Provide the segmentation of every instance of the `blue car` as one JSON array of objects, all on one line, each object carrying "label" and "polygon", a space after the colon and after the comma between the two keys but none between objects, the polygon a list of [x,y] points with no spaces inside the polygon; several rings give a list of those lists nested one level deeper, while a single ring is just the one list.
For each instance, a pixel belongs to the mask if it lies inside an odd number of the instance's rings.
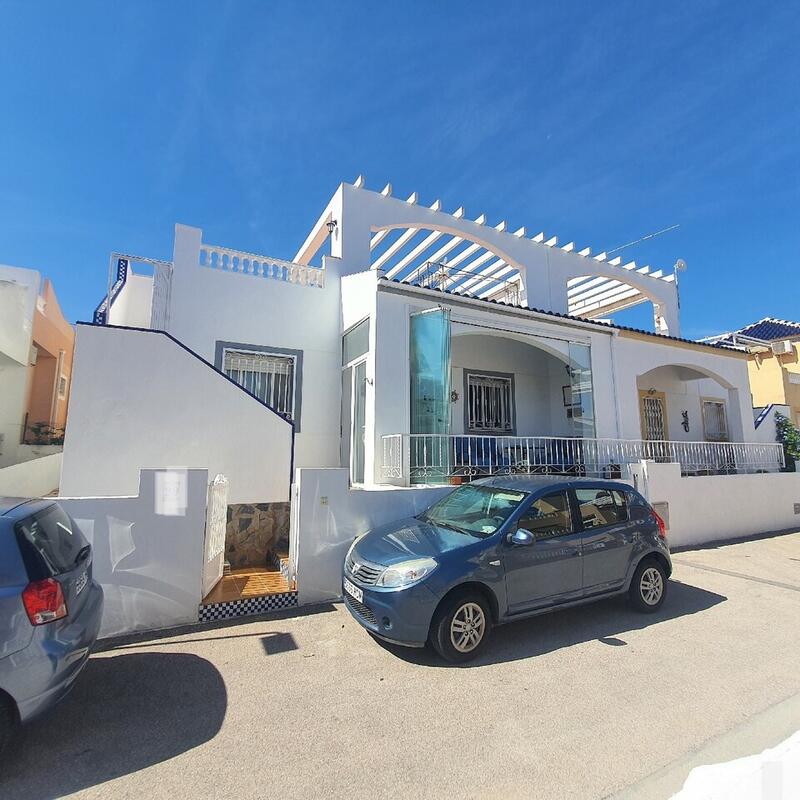
[{"label": "blue car", "polygon": [[420,648],[429,642],[444,659],[456,663],[474,658],[487,643],[492,626],[627,592],[635,609],[652,614],[663,605],[672,568],[664,522],[638,492],[622,482],[537,476],[505,476],[474,481],[453,491],[420,515],[376,528],[353,541],[343,567],[343,597],[350,614],[373,635],[393,643]]},{"label": "blue car", "polygon": [[103,604],[103,590],[92,578],[92,548],[59,504],[51,500],[26,500],[18,498],[0,498],[0,750],[8,742],[16,725],[34,718],[51,707],[67,693],[85,665],[99,633]]}]

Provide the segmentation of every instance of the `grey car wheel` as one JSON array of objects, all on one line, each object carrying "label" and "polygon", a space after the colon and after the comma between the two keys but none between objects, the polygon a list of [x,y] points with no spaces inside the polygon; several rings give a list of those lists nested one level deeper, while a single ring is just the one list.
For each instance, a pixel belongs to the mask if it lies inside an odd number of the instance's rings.
[{"label": "grey car wheel", "polygon": [[629,592],[629,598],[636,609],[650,614],[660,608],[665,599],[667,588],[667,577],[664,569],[659,561],[654,558],[646,558],[637,568],[632,579]]},{"label": "grey car wheel", "polygon": [[479,593],[468,592],[463,594],[458,594],[446,599],[438,610],[431,627],[430,641],[438,653],[445,659],[452,662],[464,662],[476,657],[488,639],[492,623],[491,611],[487,600]]}]

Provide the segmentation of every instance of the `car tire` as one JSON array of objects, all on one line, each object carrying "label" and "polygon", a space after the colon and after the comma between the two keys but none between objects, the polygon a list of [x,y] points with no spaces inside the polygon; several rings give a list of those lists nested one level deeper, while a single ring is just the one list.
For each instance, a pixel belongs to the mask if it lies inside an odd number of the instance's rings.
[{"label": "car tire", "polygon": [[430,642],[438,654],[447,661],[453,663],[462,663],[472,660],[483,650],[490,635],[492,624],[492,616],[489,604],[483,595],[475,591],[460,593],[446,599],[437,611],[431,626]]},{"label": "car tire", "polygon": [[636,610],[645,613],[654,613],[660,608],[664,601],[667,593],[667,575],[659,560],[655,558],[645,558],[638,566],[633,576],[629,590],[629,598],[632,605]]},{"label": "car tire", "polygon": [[0,753],[2,753],[9,743],[17,723],[16,710],[14,705],[10,698],[0,693]]}]

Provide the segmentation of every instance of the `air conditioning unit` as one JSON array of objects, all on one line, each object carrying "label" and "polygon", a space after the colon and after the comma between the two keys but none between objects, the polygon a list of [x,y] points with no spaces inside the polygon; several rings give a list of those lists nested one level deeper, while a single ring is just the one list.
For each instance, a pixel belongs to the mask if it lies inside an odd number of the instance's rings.
[{"label": "air conditioning unit", "polygon": [[772,352],[777,355],[791,354],[793,351],[793,343],[788,340],[782,340],[771,343]]}]

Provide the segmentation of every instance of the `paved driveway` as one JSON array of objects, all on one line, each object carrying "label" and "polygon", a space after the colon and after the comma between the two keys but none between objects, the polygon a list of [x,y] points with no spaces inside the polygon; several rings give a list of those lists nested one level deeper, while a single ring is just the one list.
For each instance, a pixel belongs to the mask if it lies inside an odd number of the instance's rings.
[{"label": "paved driveway", "polygon": [[82,797],[282,797],[485,797],[590,798],[616,794],[655,798],[674,792],[697,759],[728,757],[774,745],[800,725],[800,533],[678,554],[669,598],[657,616],[641,616],[616,600],[500,628],[483,660],[463,668],[445,667],[424,651],[402,651],[379,646],[338,605],[322,607],[302,615],[210,628],[121,645],[93,657],[70,697],[55,713],[31,726],[6,755],[0,786],[0,796],[19,800],[77,793]]}]

